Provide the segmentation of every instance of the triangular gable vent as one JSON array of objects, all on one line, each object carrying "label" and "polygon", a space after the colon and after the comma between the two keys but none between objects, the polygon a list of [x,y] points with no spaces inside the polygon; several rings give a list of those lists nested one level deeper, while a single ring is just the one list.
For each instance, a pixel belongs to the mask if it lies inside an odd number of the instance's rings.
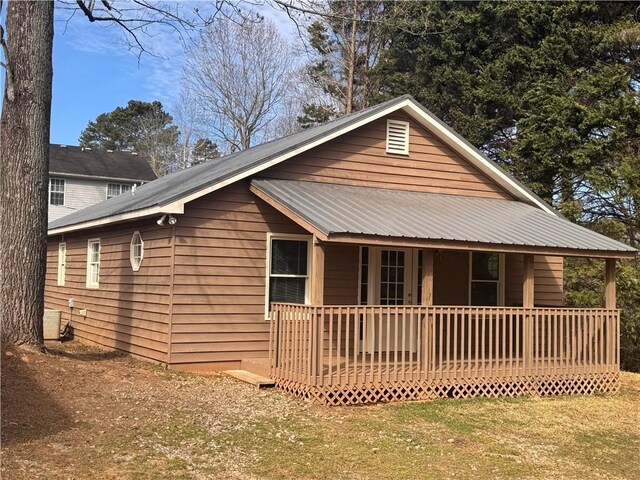
[{"label": "triangular gable vent", "polygon": [[387,120],[386,153],[409,155],[409,122],[396,120]]}]

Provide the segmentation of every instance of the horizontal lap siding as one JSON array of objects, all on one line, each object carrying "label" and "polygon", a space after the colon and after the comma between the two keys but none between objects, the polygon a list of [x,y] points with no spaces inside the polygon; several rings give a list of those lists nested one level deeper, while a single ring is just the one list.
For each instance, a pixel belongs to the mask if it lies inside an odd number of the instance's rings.
[{"label": "horizontal lap siding", "polygon": [[[123,224],[104,229],[67,235],[66,277],[64,286],[57,286],[59,236],[49,238],[45,298],[46,308],[62,311],[63,324],[72,320],[75,338],[124,351],[145,358],[162,362],[167,362],[169,322],[169,311],[171,268],[171,228],[157,226],[154,218],[142,222]],[[99,289],[86,289],[87,241],[99,237],[101,242]],[[135,230],[140,231],[144,242],[144,259],[138,272],[133,272],[130,262],[129,252],[132,235]],[[69,298],[74,300],[73,316],[68,304]],[[87,309],[86,317],[79,315],[81,309]]]},{"label": "horizontal lap siding", "polygon": [[407,116],[397,114],[392,117],[410,122],[410,152],[408,156],[386,154],[386,118],[375,121],[354,131],[261,173],[261,177],[300,180],[416,191],[506,199],[514,199],[508,193],[429,132]]},{"label": "horizontal lap siding", "polygon": [[176,229],[175,268],[173,302],[171,363],[174,367],[187,370],[237,368],[242,359],[268,356],[269,322],[264,319],[265,305],[266,244],[267,232],[278,233],[309,234],[284,216],[249,192],[247,184],[240,182],[208,195],[186,205],[185,215],[180,216]]},{"label": "horizontal lap siding", "polygon": [[[563,257],[553,256],[541,256],[537,255],[534,262],[534,293],[535,307],[554,307],[563,306]],[[523,281],[523,255],[513,254],[506,254],[505,271],[505,294],[507,306],[521,306],[523,295],[522,285]]]},{"label": "horizontal lap siding", "polygon": [[327,305],[355,305],[359,304],[358,294],[359,268],[359,246],[349,245],[335,245],[327,244],[325,251],[324,303]]}]

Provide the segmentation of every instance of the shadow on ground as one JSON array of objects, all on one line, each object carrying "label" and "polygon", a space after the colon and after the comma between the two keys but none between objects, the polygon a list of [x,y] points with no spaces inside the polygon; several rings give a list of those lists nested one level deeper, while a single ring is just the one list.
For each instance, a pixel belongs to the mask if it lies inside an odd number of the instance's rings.
[{"label": "shadow on ground", "polygon": [[[45,437],[73,427],[73,420],[70,414],[60,405],[52,394],[40,385],[37,378],[37,366],[32,363],[41,356],[11,348],[1,350],[1,404],[2,414],[1,423],[2,427],[1,440],[3,446],[10,444],[26,442],[36,439]],[[62,378],[60,388],[64,388]]]}]

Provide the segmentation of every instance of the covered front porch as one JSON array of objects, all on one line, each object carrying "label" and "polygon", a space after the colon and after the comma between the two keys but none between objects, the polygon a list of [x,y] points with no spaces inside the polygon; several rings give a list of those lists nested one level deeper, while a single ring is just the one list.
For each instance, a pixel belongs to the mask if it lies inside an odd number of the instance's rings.
[{"label": "covered front porch", "polygon": [[[311,238],[273,235],[270,239],[268,297],[270,329],[269,356],[270,375],[280,388],[303,397],[331,405],[350,405],[401,400],[419,400],[448,397],[584,394],[617,391],[619,376],[619,314],[615,302],[615,259],[635,255],[628,247],[572,224],[552,214],[516,202],[403,192],[375,191],[371,189],[264,181],[254,183],[252,190],[309,231]],[[606,259],[606,289],[602,309],[575,309],[562,307],[562,257],[581,256]],[[315,188],[317,196],[302,195]]]}]

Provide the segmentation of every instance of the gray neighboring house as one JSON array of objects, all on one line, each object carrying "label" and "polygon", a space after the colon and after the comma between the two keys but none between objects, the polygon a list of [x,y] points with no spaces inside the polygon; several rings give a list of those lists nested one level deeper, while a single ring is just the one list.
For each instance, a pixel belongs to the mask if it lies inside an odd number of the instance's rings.
[{"label": "gray neighboring house", "polygon": [[74,146],[51,144],[49,158],[49,206],[48,223],[64,216],[117,195],[131,191],[134,185],[139,185],[157,178],[145,157],[132,152],[127,152],[85,148]]}]

